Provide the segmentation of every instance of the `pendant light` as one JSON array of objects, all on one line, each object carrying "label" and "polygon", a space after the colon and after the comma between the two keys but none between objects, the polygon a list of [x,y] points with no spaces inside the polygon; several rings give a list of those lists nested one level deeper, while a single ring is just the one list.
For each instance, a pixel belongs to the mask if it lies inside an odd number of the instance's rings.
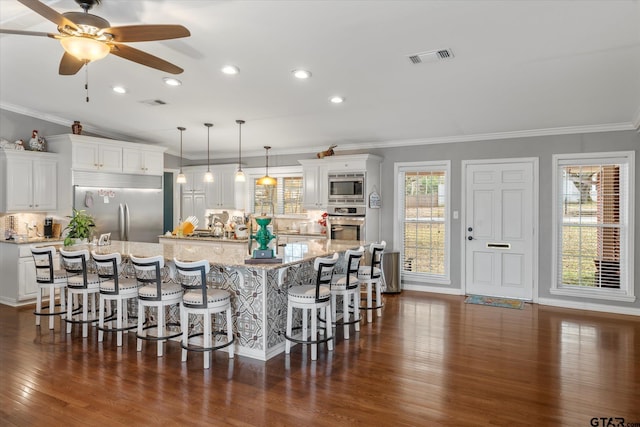
[{"label": "pendant light", "polygon": [[239,126],[239,140],[238,169],[235,175],[235,181],[238,182],[245,182],[246,178],[241,166],[241,126],[246,122],[243,120],[236,120],[236,122]]},{"label": "pendant light", "polygon": [[178,176],[177,175],[176,183],[181,184],[185,184],[186,182],[186,177],[183,172],[182,169],[182,154],[183,140],[183,136],[182,138],[183,132],[187,129],[184,127],[180,127],[180,126],[176,128],[180,131],[180,168]]},{"label": "pendant light", "polygon": [[204,124],[207,128],[207,164],[208,168],[207,171],[204,176],[204,182],[206,182],[210,183],[214,181],[214,178],[212,173],[210,170],[210,155],[209,157],[210,149],[210,137],[209,139],[210,128],[214,125],[211,123],[204,123]]},{"label": "pendant light", "polygon": [[266,151],[266,175],[260,178],[256,181],[257,186],[258,185],[269,186],[276,186],[278,181],[274,178],[269,176],[268,171],[268,153],[271,148],[270,146],[264,146],[264,147]]}]

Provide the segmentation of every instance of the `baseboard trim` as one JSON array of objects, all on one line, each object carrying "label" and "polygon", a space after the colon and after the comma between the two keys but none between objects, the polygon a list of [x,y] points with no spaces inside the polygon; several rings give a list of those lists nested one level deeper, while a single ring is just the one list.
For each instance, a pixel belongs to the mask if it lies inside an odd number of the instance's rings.
[{"label": "baseboard trim", "polygon": [[409,284],[403,283],[402,286],[402,290],[407,290],[414,291],[435,293],[453,295],[462,295],[464,294],[461,289],[457,288],[449,288],[433,286]]},{"label": "baseboard trim", "polygon": [[640,309],[633,307],[624,307],[601,304],[571,301],[549,298],[538,298],[538,304],[543,305],[565,308],[574,309],[594,311],[617,314],[640,316]]}]

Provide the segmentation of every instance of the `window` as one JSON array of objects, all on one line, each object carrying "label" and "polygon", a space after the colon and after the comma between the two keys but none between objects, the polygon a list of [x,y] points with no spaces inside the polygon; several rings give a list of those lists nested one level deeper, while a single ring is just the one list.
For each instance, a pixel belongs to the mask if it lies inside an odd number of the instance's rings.
[{"label": "window", "polygon": [[401,241],[396,246],[400,247],[402,272],[405,277],[450,284],[449,263],[449,184],[450,162],[421,162],[396,164],[399,234]]},{"label": "window", "polygon": [[271,175],[278,180],[275,187],[256,185],[257,178],[252,180],[254,189],[253,212],[257,213],[274,214],[299,214],[304,213],[302,205],[302,201],[303,181],[302,176],[279,176]]},{"label": "window", "polygon": [[554,249],[554,282],[551,293],[627,301],[633,301],[633,239],[632,192],[629,185],[633,182],[634,153],[630,152],[563,155],[554,156]]}]

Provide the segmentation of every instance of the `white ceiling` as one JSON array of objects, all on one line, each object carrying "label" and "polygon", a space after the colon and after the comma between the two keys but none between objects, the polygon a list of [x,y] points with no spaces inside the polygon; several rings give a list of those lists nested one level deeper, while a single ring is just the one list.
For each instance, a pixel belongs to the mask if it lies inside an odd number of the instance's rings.
[{"label": "white ceiling", "polygon": [[[181,87],[167,87],[162,80],[167,74],[111,55],[89,66],[89,103],[85,103],[85,70],[74,76],[58,76],[58,65],[63,49],[55,39],[0,34],[0,107],[63,124],[80,119],[86,130],[109,137],[160,144],[178,153],[179,133],[175,126],[185,126],[184,153],[187,158],[206,158],[206,122],[215,123],[210,135],[213,158],[237,156],[238,130],[235,119],[247,120],[242,130],[243,155],[263,155],[262,145],[272,145],[272,154],[315,152],[337,143],[339,150],[532,135],[637,128],[640,124],[640,4],[637,0],[557,1],[274,1],[104,0],[91,12],[110,21],[112,26],[131,24],[184,24],[191,32],[191,38],[130,44],[184,68]],[[16,1],[0,0],[0,28],[55,32],[55,25]],[[453,50],[453,60],[412,65],[407,55],[446,48]],[[44,1],[59,12],[81,10],[73,0]],[[290,75],[295,67],[311,70],[313,77],[303,82]],[[229,62],[242,70],[238,76],[226,76],[218,70]],[[328,98],[336,93],[347,97],[342,105],[329,104]],[[116,83],[126,86],[130,92],[119,96],[110,90]],[[141,101],[159,99],[168,103],[162,106],[148,106]]]}]

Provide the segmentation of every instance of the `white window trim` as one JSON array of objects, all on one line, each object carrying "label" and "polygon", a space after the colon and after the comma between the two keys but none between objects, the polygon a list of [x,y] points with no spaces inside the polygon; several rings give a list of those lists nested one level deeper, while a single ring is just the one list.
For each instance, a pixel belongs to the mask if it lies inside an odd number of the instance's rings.
[{"label": "white window trim", "polygon": [[404,250],[402,238],[402,219],[405,215],[401,212],[402,200],[404,196],[404,182],[400,178],[401,173],[407,171],[445,171],[445,185],[446,189],[445,198],[445,271],[444,275],[435,275],[427,273],[419,273],[401,272],[402,280],[405,279],[412,281],[428,282],[429,284],[448,285],[452,285],[450,268],[451,260],[450,246],[451,234],[451,220],[450,213],[451,205],[451,161],[447,160],[445,161],[398,162],[394,163],[394,187],[396,188],[394,202],[394,206],[395,218],[393,230],[394,236],[394,248],[399,248],[400,251]]},{"label": "white window trim", "polygon": [[[255,208],[254,203],[254,197],[252,184],[254,180],[264,176],[265,172],[265,167],[258,167],[256,168],[243,168],[246,176],[246,190],[244,195],[245,199],[245,204],[247,212],[254,212]],[[303,177],[303,173],[302,166],[278,166],[269,168],[269,175],[275,178],[292,177]],[[308,214],[304,213],[299,214],[277,214],[273,216],[276,218],[306,218]]]},{"label": "white window trim", "polygon": [[[634,236],[635,202],[634,198],[635,176],[635,151],[622,151],[620,152],[608,152],[560,154],[553,155],[552,196],[552,227],[553,231],[552,264],[552,273],[550,294],[557,295],[615,301],[634,302],[636,298],[634,294]],[[595,289],[564,286],[558,282],[558,258],[560,254],[558,248],[558,237],[561,224],[558,214],[560,207],[558,201],[558,192],[561,178],[558,173],[560,165],[584,164],[590,161],[601,163],[626,163],[628,167],[628,180],[623,197],[627,200],[628,218],[624,250],[627,255],[625,273],[621,280],[621,289]]]}]

